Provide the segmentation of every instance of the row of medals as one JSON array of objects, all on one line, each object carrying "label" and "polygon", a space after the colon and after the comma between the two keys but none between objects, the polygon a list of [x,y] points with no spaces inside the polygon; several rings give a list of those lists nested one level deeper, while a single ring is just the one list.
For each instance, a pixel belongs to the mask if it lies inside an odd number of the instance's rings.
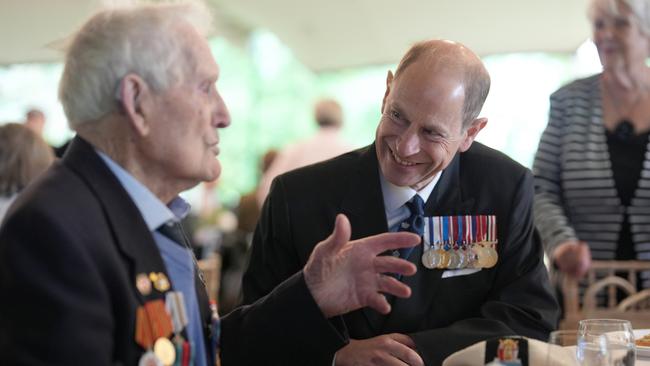
[{"label": "row of medals", "polygon": [[[178,354],[174,345],[167,337],[160,337],[155,340],[152,348],[142,355],[138,365],[141,366],[164,366],[173,365],[176,360],[182,356]],[[143,296],[151,294],[152,286],[159,292],[164,293],[170,289],[170,282],[164,273],[160,272],[151,272],[148,276],[143,273],[136,275],[136,287]],[[174,337],[180,337],[178,334]]]},{"label": "row of medals", "polygon": [[461,247],[454,248],[450,246],[446,249],[442,248],[434,248],[430,246],[426,249],[422,256],[422,262],[425,267],[429,269],[453,269],[476,268],[490,268],[496,265],[498,261],[498,255],[495,247],[497,242],[482,242],[478,243],[473,243],[468,246],[464,245]]}]

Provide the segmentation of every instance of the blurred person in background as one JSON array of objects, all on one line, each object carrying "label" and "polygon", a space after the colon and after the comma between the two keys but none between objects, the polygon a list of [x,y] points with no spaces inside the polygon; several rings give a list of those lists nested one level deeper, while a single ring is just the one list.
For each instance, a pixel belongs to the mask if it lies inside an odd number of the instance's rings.
[{"label": "blurred person in background", "polygon": [[45,115],[41,110],[37,109],[30,109],[26,114],[25,126],[27,127],[38,135],[42,137],[46,121]]},{"label": "blurred person in background", "polygon": [[[259,181],[254,189],[241,197],[237,210],[238,222],[238,230],[239,230],[246,235],[253,233],[259,217],[261,206],[257,199],[257,192],[259,189]],[[259,165],[260,180],[269,169],[277,156],[278,152],[272,148],[264,154]]]},{"label": "blurred person in background", "polygon": [[[650,0],[591,0],[588,10],[594,40],[603,68],[602,73],[575,81],[561,88],[551,96],[549,122],[541,138],[533,166],[536,187],[535,220],[544,242],[547,253],[552,262],[561,272],[577,278],[583,277],[590,267],[592,260],[650,260],[650,171],[650,155],[648,149],[650,130],[650,69],[645,65],[650,53]],[[639,288],[650,287],[650,277],[645,272],[638,284]]]},{"label": "blurred person in background", "polygon": [[258,205],[261,207],[270,189],[273,179],[277,176],[288,171],[332,158],[353,149],[343,140],[340,133],[343,123],[343,112],[339,103],[332,99],[321,99],[314,105],[314,118],[318,128],[316,134],[305,140],[291,144],[282,149],[261,179],[257,195]]},{"label": "blurred person in background", "polygon": [[51,149],[40,136],[27,126],[15,123],[0,124],[0,223],[7,210],[18,194],[32,181],[46,170],[52,162],[54,157]]}]

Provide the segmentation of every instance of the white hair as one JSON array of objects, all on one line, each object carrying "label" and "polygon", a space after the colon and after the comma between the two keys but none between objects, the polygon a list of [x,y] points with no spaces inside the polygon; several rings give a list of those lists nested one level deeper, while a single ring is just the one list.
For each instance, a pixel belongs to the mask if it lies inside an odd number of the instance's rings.
[{"label": "white hair", "polygon": [[180,81],[188,70],[193,68],[193,60],[187,56],[188,47],[177,31],[177,25],[185,23],[189,24],[205,37],[212,30],[212,15],[203,1],[168,2],[169,3],[123,5],[100,11],[89,19],[73,36],[67,49],[65,65],[59,88],[59,98],[62,104],[71,129],[75,130],[82,124],[97,120],[118,109],[116,94],[122,78],[129,73],[134,73],[141,77],[155,92],[159,92]]},{"label": "white hair", "polygon": [[640,29],[645,34],[650,36],[650,0],[591,0],[588,9],[588,16],[590,20],[594,20],[597,10],[602,10],[611,15],[620,15],[621,11],[620,6],[623,4],[628,7],[633,15],[637,18]]}]

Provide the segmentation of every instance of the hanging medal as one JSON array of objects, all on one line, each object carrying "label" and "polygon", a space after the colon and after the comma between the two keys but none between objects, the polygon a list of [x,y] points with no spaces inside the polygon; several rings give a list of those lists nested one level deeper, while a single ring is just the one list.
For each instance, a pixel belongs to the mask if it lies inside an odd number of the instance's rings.
[{"label": "hanging medal", "polygon": [[495,248],[498,242],[496,228],[496,218],[493,214],[488,217],[488,237],[486,241],[486,254],[487,258],[486,263],[486,268],[490,268],[496,265],[498,261],[498,254]]},{"label": "hanging medal", "polygon": [[442,237],[441,244],[438,250],[439,255],[440,259],[437,269],[446,269],[448,265],[450,257],[449,256],[450,244],[452,239],[450,238],[453,236],[451,227],[452,223],[448,216],[442,216],[441,219],[442,233]]},{"label": "hanging medal", "polygon": [[166,299],[165,303],[166,309],[172,321],[172,325],[174,336],[172,340],[174,351],[176,355],[174,363],[174,366],[184,366],[182,361],[185,357],[184,353],[185,345],[189,348],[189,343],[183,338],[182,333],[188,323],[188,318],[183,293],[179,291],[171,291],[166,294]]},{"label": "hanging medal", "polygon": [[422,257],[422,262],[425,267],[429,269],[437,268],[440,258],[437,251],[437,244],[440,240],[440,236],[438,231],[440,227],[438,217],[427,217],[425,220],[425,234],[423,240],[425,245]]}]

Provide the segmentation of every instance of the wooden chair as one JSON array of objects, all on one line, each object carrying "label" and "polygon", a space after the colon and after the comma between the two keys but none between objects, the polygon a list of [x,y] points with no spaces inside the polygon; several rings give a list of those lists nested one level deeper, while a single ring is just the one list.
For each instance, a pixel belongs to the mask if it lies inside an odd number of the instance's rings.
[{"label": "wooden chair", "polygon": [[[559,282],[563,297],[564,311],[564,317],[560,323],[560,329],[576,329],[580,320],[592,318],[613,318],[630,320],[634,329],[650,328],[650,290],[645,290],[637,293],[637,274],[642,271],[650,271],[650,261],[594,261],[585,279],[581,281],[558,273],[555,279]],[[619,291],[628,295],[620,301],[617,295]],[[580,290],[581,284],[584,288],[584,295],[580,299]]]},{"label": "wooden chair", "polygon": [[220,281],[221,261],[221,257],[218,253],[214,253],[211,257],[204,259],[198,261],[199,268],[203,274],[205,281],[208,294],[210,300],[217,300],[218,298]]}]

